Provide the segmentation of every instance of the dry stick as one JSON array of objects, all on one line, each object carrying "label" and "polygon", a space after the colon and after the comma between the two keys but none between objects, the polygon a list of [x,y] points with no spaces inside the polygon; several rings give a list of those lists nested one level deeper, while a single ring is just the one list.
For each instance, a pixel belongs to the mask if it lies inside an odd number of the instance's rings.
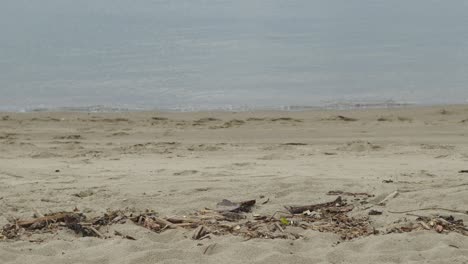
[{"label": "dry stick", "polygon": [[419,221],[419,223],[423,228],[427,230],[431,230],[431,229],[427,224],[422,221]]},{"label": "dry stick", "polygon": [[95,228],[92,226],[88,226],[90,227],[86,227],[88,228],[96,234],[99,238],[103,239],[107,238]]},{"label": "dry stick", "polygon": [[165,225],[159,232],[163,232],[165,230],[169,227],[169,225]]},{"label": "dry stick", "polygon": [[284,229],[277,223],[275,223],[275,226],[282,232],[284,232]]},{"label": "dry stick", "polygon": [[340,195],[337,199],[331,202],[302,206],[286,206],[285,208],[292,214],[301,214],[306,211],[308,210],[312,212],[313,211],[324,208],[336,206],[336,204],[340,204],[342,203],[342,199]]},{"label": "dry stick", "polygon": [[402,211],[387,211],[390,213],[397,213],[395,214],[408,213],[417,211],[434,210],[441,210],[446,211],[463,214],[467,214],[468,216],[468,211],[464,211],[460,210],[449,209],[437,207],[431,207],[429,208],[423,208],[410,210]]},{"label": "dry stick", "polygon": [[165,228],[176,229],[177,227],[177,226],[170,222],[164,219],[160,218],[155,218],[153,219],[157,224],[165,226]]},{"label": "dry stick", "polygon": [[398,191],[395,191],[393,192],[386,197],[380,202],[379,201],[378,205],[385,205],[387,201],[391,199],[396,197],[399,193]]}]

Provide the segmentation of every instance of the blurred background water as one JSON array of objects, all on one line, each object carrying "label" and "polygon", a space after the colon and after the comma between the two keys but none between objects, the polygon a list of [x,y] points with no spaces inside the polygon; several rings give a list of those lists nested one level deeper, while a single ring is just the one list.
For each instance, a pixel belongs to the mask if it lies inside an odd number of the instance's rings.
[{"label": "blurred background water", "polygon": [[451,103],[466,103],[468,99],[468,1],[460,0],[441,1],[429,0],[169,0],[40,0],[3,0],[0,9],[0,110],[18,111],[39,108],[102,106],[135,109],[181,109],[185,110],[255,108],[294,106],[318,106],[357,102],[364,103],[396,102],[426,104]]}]

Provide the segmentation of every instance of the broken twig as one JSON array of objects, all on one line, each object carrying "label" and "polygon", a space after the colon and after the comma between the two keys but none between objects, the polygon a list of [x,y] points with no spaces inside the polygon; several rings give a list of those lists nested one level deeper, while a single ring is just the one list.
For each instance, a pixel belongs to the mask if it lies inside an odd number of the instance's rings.
[{"label": "broken twig", "polygon": [[395,191],[393,192],[386,197],[381,201],[377,204],[382,206],[386,205],[387,202],[391,199],[396,197],[397,195],[398,197],[399,192],[397,191]]}]

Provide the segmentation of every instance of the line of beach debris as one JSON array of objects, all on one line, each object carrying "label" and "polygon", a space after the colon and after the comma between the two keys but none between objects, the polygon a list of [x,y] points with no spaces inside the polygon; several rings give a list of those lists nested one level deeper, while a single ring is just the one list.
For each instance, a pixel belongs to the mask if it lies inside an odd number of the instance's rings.
[{"label": "line of beach debris", "polygon": [[[247,239],[302,239],[301,230],[312,230],[337,234],[344,241],[372,235],[409,232],[420,230],[432,230],[439,233],[456,232],[468,236],[468,229],[461,219],[456,219],[450,215],[446,216],[440,215],[429,217],[410,214],[412,211],[425,210],[424,208],[402,212],[390,212],[394,213],[404,213],[418,218],[414,220],[398,221],[384,231],[379,231],[372,227],[372,217],[381,215],[382,211],[371,209],[364,215],[350,215],[356,206],[342,197],[346,196],[357,197],[360,205],[367,204],[367,199],[375,196],[367,193],[354,193],[339,191],[330,191],[327,195],[340,195],[334,200],[329,202],[299,206],[285,206],[285,210],[275,212],[269,215],[256,214],[252,211],[257,205],[257,200],[250,200],[239,202],[233,202],[226,199],[217,204],[215,209],[204,208],[186,216],[173,216],[161,217],[156,212],[148,210],[142,213],[134,213],[123,210],[109,211],[101,216],[90,218],[77,209],[71,212],[58,212],[27,220],[15,219],[1,229],[0,240],[16,240],[28,237],[35,233],[51,233],[64,229],[68,229],[83,237],[96,237],[104,239],[112,237],[111,234],[105,233],[103,227],[131,222],[157,233],[161,233],[169,229],[193,230],[192,239],[197,240],[207,239],[213,236],[232,235],[241,236]],[[399,192],[392,192],[378,204],[383,207],[387,201],[397,196]],[[114,230],[114,236],[119,236],[126,239],[137,240],[133,237]],[[467,212],[446,209],[449,211],[466,214]],[[444,208],[425,208],[433,210]],[[262,203],[268,203],[269,199]]]}]

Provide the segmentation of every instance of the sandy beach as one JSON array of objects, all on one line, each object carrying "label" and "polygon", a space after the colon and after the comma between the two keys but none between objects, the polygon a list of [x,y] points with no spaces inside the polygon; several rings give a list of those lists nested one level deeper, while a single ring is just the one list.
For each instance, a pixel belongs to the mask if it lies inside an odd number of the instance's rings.
[{"label": "sandy beach", "polygon": [[[19,219],[30,219],[57,212],[80,212],[90,217],[102,215],[109,210],[123,210],[136,213],[154,210],[160,216],[187,216],[205,208],[214,208],[224,199],[235,201],[256,200],[256,205],[245,215],[249,220],[254,214],[271,216],[275,211],[285,211],[284,206],[324,203],[335,200],[338,195],[330,195],[330,191],[371,194],[367,199],[345,194],[341,195],[353,208],[349,215],[355,217],[367,217],[374,234],[345,240],[337,233],[285,226],[283,231],[293,230],[300,236],[296,239],[249,238],[234,234],[214,234],[202,240],[192,240],[193,228],[167,229],[157,233],[129,220],[98,229],[106,238],[84,237],[64,227],[27,231],[12,239],[0,234],[0,263],[64,264],[69,263],[269,263],[468,263],[468,233],[421,228],[401,233],[395,227],[418,224],[418,217],[451,216],[468,224],[468,174],[462,171],[468,169],[468,105],[449,106],[339,111],[267,112],[209,112],[175,113],[151,112],[97,113],[40,112],[36,113],[0,113],[0,228]],[[370,210],[377,210],[382,215],[368,215]],[[122,234],[133,237],[128,240]]]}]

